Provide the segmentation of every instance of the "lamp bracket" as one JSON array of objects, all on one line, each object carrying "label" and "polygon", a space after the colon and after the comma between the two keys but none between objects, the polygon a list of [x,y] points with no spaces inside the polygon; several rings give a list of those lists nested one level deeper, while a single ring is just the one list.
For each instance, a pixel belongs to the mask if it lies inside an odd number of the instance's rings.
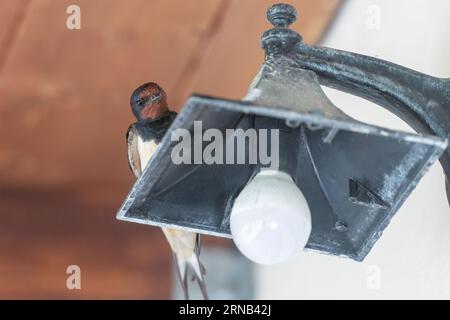
[{"label": "lamp bracket", "polygon": [[[261,45],[266,54],[266,61],[282,59],[289,62],[291,67],[310,70],[316,73],[322,85],[342,91],[369,100],[393,113],[403,120],[419,133],[437,136],[448,141],[450,137],[450,79],[433,77],[387,61],[355,53],[324,47],[309,45],[301,41],[302,37],[288,26],[296,20],[297,14],[294,7],[286,4],[275,4],[268,10],[267,17],[274,27],[263,34],[261,40]],[[439,159],[446,175],[446,183],[447,195],[450,202],[450,146]]]}]

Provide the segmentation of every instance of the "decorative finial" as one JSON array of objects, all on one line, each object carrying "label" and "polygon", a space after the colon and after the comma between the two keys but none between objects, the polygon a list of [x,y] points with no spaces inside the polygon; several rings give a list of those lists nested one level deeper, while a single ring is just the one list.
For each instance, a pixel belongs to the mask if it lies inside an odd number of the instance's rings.
[{"label": "decorative finial", "polygon": [[272,25],[277,28],[286,28],[290,25],[296,21],[298,15],[296,9],[292,6],[288,4],[283,3],[279,3],[271,6],[267,11],[267,18]]},{"label": "decorative finial", "polygon": [[267,55],[271,55],[277,53],[290,51],[298,43],[302,41],[302,37],[295,31],[287,27],[297,20],[297,12],[295,8],[289,4],[279,3],[280,4],[275,4],[270,7],[267,12],[267,19],[271,22],[274,27],[264,32],[261,38],[261,45]]}]

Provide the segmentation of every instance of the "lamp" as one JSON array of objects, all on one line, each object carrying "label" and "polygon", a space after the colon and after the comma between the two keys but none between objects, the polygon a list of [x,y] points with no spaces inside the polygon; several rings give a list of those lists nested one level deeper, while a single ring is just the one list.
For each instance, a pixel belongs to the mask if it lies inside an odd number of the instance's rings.
[{"label": "lamp", "polygon": [[[268,9],[268,19],[275,26],[263,34],[261,41],[265,54],[265,60],[245,99],[233,100],[197,95],[190,97],[161,142],[158,150],[132,189],[118,213],[118,219],[151,225],[185,229],[198,233],[224,237],[233,237],[242,252],[257,262],[268,263],[280,261],[292,254],[291,243],[301,249],[307,238],[306,248],[361,261],[366,256],[394,215],[431,165],[440,158],[448,181],[450,173],[450,150],[446,147],[450,132],[450,80],[433,78],[388,62],[356,54],[304,44],[300,35],[288,27],[296,18],[296,11],[291,5],[277,4]],[[389,109],[412,126],[420,134],[410,134],[369,125],[353,119],[334,106],[322,91],[320,83],[363,97]],[[187,155],[185,164],[173,163],[173,153],[179,146],[173,138],[181,134],[194,135],[196,130],[203,134],[210,130],[209,139],[189,140],[184,151],[206,151],[213,137],[221,136],[227,141],[222,149],[216,147],[214,157],[223,161],[195,161],[195,155]],[[252,249],[253,242],[245,244],[243,230],[250,230],[251,223],[258,220],[259,211],[262,229],[253,226],[253,231],[259,231],[264,244],[272,239],[273,248],[267,247],[270,254],[258,253],[261,246]],[[285,238],[266,232],[274,225],[261,218],[268,207],[287,219],[276,220]],[[260,192],[265,195],[274,195],[271,204],[253,198],[260,180],[270,181]],[[265,146],[253,143],[250,134],[240,137],[238,133],[248,133],[250,129],[266,133]],[[235,152],[239,141],[245,141],[243,158],[233,153],[229,158],[229,141]],[[277,153],[276,161],[268,164],[260,155]],[[286,190],[284,194],[277,194],[274,190]],[[288,228],[289,221],[293,221],[292,230]],[[281,254],[277,257],[276,246]]]}]

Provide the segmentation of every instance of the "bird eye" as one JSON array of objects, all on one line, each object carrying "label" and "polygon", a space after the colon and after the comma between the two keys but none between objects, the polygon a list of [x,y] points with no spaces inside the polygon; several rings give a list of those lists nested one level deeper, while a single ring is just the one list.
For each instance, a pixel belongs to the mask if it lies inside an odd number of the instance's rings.
[{"label": "bird eye", "polygon": [[137,102],[137,103],[139,106],[143,106],[145,103],[146,102],[142,99],[139,99]]}]

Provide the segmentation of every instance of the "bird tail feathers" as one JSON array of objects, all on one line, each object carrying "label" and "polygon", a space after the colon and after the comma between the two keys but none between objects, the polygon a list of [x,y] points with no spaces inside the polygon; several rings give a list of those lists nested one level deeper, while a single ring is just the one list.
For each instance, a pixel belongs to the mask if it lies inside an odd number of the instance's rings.
[{"label": "bird tail feathers", "polygon": [[180,259],[174,254],[174,259],[176,264],[178,275],[179,276],[185,299],[189,299],[188,281],[189,277],[189,273],[192,273],[192,280],[196,280],[198,284],[204,299],[207,300],[209,299],[206,288],[204,279],[205,269],[201,263],[198,255],[195,251],[188,260]]}]

